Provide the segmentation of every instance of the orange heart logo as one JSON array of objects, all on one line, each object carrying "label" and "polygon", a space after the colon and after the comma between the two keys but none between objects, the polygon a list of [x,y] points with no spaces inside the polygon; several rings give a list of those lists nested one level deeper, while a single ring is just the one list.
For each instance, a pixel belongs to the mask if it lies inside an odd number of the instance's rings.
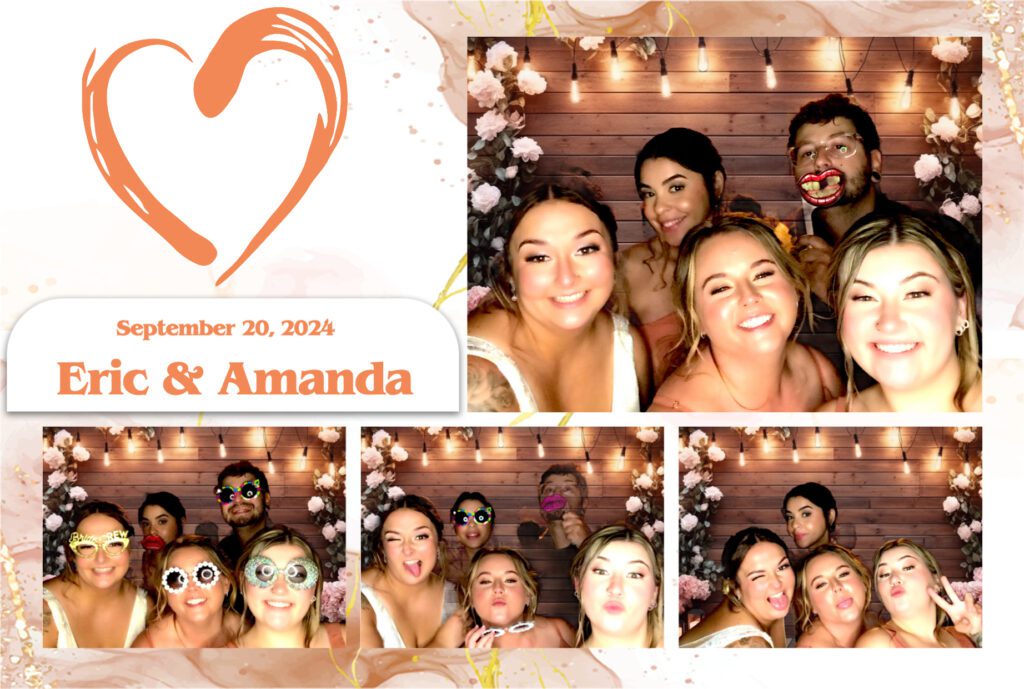
[{"label": "orange heart logo", "polygon": [[[327,30],[311,16],[289,8],[267,8],[242,17],[226,28],[197,74],[194,83],[194,97],[200,111],[210,119],[222,113],[236,93],[247,63],[261,53],[272,50],[285,50],[305,59],[317,75],[325,102],[324,113],[318,115],[303,167],[288,193],[234,262],[217,280],[217,286],[229,278],[269,236],[297,204],[326,163],[341,138],[346,116],[347,92],[344,68],[337,47]],[[87,140],[98,169],[118,197],[184,257],[198,265],[209,265],[217,257],[217,249],[207,238],[196,232],[159,202],[134,170],[119,143],[108,112],[107,91],[110,78],[120,62],[136,51],[151,46],[169,46],[190,61],[189,55],[178,45],[162,39],[147,39],[130,43],[119,48],[90,76],[96,53],[90,56],[83,75],[82,98],[83,118]]]}]

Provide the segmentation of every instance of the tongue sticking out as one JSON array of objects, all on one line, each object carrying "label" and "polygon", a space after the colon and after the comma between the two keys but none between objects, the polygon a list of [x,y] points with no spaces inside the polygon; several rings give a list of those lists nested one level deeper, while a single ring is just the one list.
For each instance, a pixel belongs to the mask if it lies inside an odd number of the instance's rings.
[{"label": "tongue sticking out", "polygon": [[416,577],[420,576],[422,567],[422,563],[418,562],[405,562],[404,565],[406,569],[412,576]]},{"label": "tongue sticking out", "polygon": [[807,202],[815,206],[822,207],[834,205],[842,196],[845,182],[842,174],[839,170],[832,168],[819,173],[809,173],[800,178],[798,185],[802,198]]}]

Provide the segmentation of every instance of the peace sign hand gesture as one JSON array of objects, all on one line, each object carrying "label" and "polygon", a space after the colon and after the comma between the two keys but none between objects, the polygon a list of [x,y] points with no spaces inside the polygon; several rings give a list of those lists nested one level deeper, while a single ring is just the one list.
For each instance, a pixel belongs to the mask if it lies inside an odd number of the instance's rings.
[{"label": "peace sign hand gesture", "polygon": [[941,576],[941,583],[949,601],[940,596],[936,588],[929,587],[928,592],[935,604],[945,611],[954,625],[956,631],[967,635],[974,639],[980,637],[982,630],[982,610],[975,602],[972,594],[968,592],[962,601],[957,595],[946,576]]}]

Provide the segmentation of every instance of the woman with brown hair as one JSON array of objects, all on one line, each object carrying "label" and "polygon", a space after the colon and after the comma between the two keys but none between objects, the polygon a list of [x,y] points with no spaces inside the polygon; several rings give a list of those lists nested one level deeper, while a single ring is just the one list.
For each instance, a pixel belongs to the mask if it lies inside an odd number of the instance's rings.
[{"label": "woman with brown hair", "polygon": [[802,562],[796,583],[797,647],[838,648],[852,648],[866,628],[865,618],[871,598],[871,575],[857,556],[847,548],[836,544],[827,543],[815,547]]},{"label": "woman with brown hair", "polygon": [[110,502],[91,501],[79,508],[74,517],[76,528],[64,546],[66,565],[61,575],[44,583],[43,642],[46,648],[128,648],[144,629],[151,604],[144,590],[132,584],[127,577],[130,563],[130,539],[135,532],[122,508]]}]

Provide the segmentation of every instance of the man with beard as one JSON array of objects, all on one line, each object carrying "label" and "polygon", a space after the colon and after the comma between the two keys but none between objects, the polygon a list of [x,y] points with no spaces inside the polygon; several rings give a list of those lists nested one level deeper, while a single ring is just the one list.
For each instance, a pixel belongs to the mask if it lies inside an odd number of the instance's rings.
[{"label": "man with beard", "polygon": [[268,513],[270,506],[270,491],[266,476],[260,469],[247,461],[239,461],[225,467],[219,474],[215,491],[224,520],[232,529],[232,533],[220,541],[217,548],[224,561],[229,567],[234,568],[247,543],[268,527]]},{"label": "man with beard", "polygon": [[[876,126],[868,113],[845,96],[835,93],[804,105],[789,124],[788,151],[795,180],[802,199],[814,208],[811,214],[811,230],[800,233],[793,250],[810,282],[814,295],[815,328],[812,332],[805,323],[797,339],[825,353],[840,372],[844,370],[843,356],[836,335],[835,315],[830,306],[828,274],[833,248],[850,229],[879,217],[900,214],[915,215],[940,234],[963,255],[969,267],[980,307],[981,283],[981,243],[961,224],[949,216],[910,207],[888,199],[876,185],[880,182],[883,156]],[[860,390],[874,383],[858,367],[856,384]]]}]

